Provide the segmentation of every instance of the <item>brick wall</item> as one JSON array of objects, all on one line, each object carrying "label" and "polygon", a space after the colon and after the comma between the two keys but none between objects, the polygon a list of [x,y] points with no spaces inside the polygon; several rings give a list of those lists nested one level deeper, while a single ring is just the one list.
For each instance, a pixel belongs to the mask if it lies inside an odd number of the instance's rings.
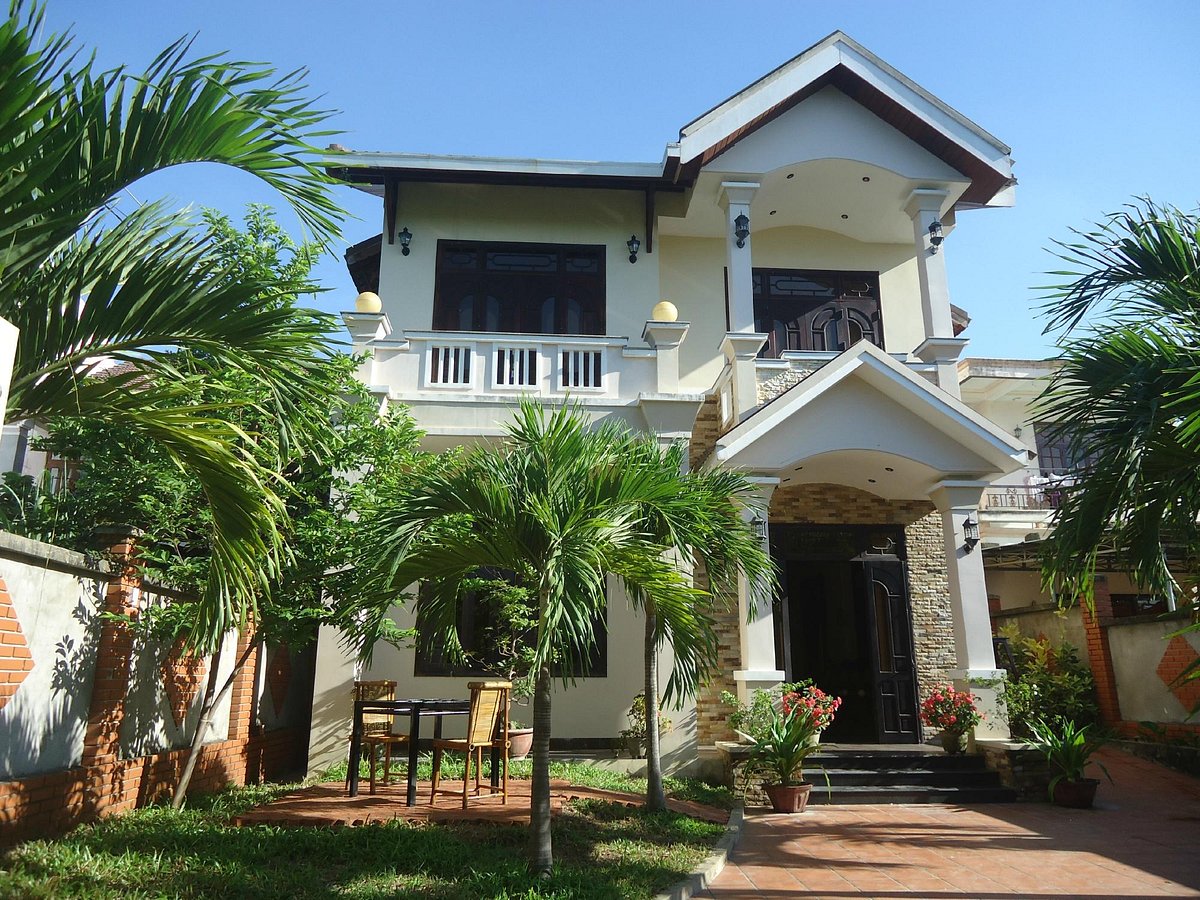
[{"label": "brick wall", "polygon": [[[123,756],[121,733],[127,710],[134,643],[130,629],[123,621],[103,619],[94,651],[94,670],[84,724],[82,753],[77,765],[13,777],[0,782],[0,844],[61,832],[83,821],[135,808],[169,796],[177,783],[190,749],[183,747],[136,757]],[[249,648],[248,660],[232,685],[228,739],[204,745],[190,787],[191,794],[209,792],[225,787],[303,772],[308,735],[303,727],[285,727],[266,732],[255,726],[257,646],[250,647],[251,636],[242,635],[238,642],[238,655]],[[129,560],[132,548],[126,539],[112,547],[116,562],[103,571],[103,611],[137,616],[142,586],[133,567],[119,560]],[[185,675],[185,690],[195,699],[195,664],[172,653],[168,676]],[[18,622],[17,630],[0,628],[0,634],[21,634],[17,616],[4,613],[14,608],[0,578],[0,623]],[[187,708],[176,694],[170,694],[172,711],[180,719]],[[39,723],[48,730],[57,725],[45,715]],[[16,684],[4,699],[11,699],[20,685]],[[47,643],[43,638],[34,647],[34,652]],[[61,556],[63,552],[49,547],[47,552]],[[54,603],[53,596],[36,599]]]},{"label": "brick wall", "polygon": [[1086,603],[1082,604],[1081,612],[1087,645],[1087,657],[1095,679],[1097,699],[1102,719],[1109,724],[1115,724],[1121,721],[1120,703],[1115,672],[1106,626],[1113,620],[1112,603],[1106,580],[1097,580],[1094,589],[1094,609],[1089,609]]}]

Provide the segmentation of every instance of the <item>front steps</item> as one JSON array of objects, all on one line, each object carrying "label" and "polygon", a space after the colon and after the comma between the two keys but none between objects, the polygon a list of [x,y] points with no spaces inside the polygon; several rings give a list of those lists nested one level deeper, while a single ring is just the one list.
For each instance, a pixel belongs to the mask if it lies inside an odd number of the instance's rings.
[{"label": "front steps", "polygon": [[1014,802],[1017,798],[1016,792],[1001,785],[998,773],[988,769],[981,755],[950,756],[939,750],[920,746],[904,748],[894,746],[874,748],[859,746],[848,748],[830,746],[809,757],[805,764],[805,779],[814,785],[809,804],[898,803],[935,803],[968,805],[1001,802]]}]

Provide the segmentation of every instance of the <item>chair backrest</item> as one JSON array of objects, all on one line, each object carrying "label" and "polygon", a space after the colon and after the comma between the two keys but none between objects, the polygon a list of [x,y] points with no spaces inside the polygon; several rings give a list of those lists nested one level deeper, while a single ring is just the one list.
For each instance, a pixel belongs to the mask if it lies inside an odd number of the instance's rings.
[{"label": "chair backrest", "polygon": [[497,724],[503,715],[503,722],[507,721],[509,710],[509,697],[512,684],[506,681],[494,681],[492,682],[473,682],[468,684],[471,694],[471,700],[468,720],[467,739],[471,745],[483,745],[490,744],[496,731]]},{"label": "chair backrest", "polygon": [[[390,701],[395,699],[396,681],[388,680],[378,681],[355,681],[354,686],[354,697],[355,701],[364,700],[385,700]],[[384,733],[390,732],[392,725],[392,715],[388,713],[370,712],[365,712],[363,716],[363,734]]]}]

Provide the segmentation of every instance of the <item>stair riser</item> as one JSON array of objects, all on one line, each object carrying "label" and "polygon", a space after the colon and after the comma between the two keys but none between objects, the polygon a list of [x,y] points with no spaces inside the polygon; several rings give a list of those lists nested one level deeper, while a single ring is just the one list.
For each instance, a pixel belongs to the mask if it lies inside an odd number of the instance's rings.
[{"label": "stair riser", "polygon": [[931,794],[916,792],[878,792],[845,794],[834,789],[831,799],[823,789],[814,788],[809,801],[809,805],[834,804],[838,805],[853,804],[923,804],[968,805],[991,803],[1007,803],[1016,801],[1015,793],[1002,789],[965,793],[961,795]]},{"label": "stair riser", "polygon": [[[879,786],[885,788],[898,784],[946,787],[976,787],[987,788],[1000,786],[999,778],[996,772],[915,772],[893,773],[859,773],[849,774],[830,771],[827,774],[830,785]],[[817,769],[809,769],[806,774],[809,780],[813,780],[815,784],[824,784],[825,776]]]}]

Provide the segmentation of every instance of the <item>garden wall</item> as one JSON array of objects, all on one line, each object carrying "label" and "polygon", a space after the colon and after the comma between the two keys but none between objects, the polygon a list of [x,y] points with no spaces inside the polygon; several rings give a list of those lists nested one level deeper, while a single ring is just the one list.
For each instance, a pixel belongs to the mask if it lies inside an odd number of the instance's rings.
[{"label": "garden wall", "polygon": [[[103,559],[0,532],[0,843],[61,831],[81,821],[158,800],[173,789],[195,732],[212,658],[188,658],[178,646],[161,646],[120,622],[102,617],[103,612],[139,614],[150,606],[170,602],[170,592],[142,581],[128,565],[129,539],[117,540]],[[190,788],[198,793],[304,770],[313,653],[248,644],[248,638],[231,632],[223,648],[217,674],[224,679],[244,652],[248,658],[228,697],[217,710]]]},{"label": "garden wall", "polygon": [[[1176,634],[1190,622],[1185,613],[1115,617],[1110,594],[1110,579],[1101,576],[1096,582],[1094,611],[1075,607],[1059,613],[1051,604],[994,610],[992,617],[995,628],[1014,622],[1023,635],[1068,642],[1080,650],[1080,657],[1088,663],[1096,680],[1101,715],[1106,724],[1127,735],[1166,740],[1200,737],[1200,717],[1190,715],[1200,702],[1200,681],[1179,682],[1179,675],[1200,656],[1200,633]],[[1124,578],[1115,582],[1124,591]]]}]

